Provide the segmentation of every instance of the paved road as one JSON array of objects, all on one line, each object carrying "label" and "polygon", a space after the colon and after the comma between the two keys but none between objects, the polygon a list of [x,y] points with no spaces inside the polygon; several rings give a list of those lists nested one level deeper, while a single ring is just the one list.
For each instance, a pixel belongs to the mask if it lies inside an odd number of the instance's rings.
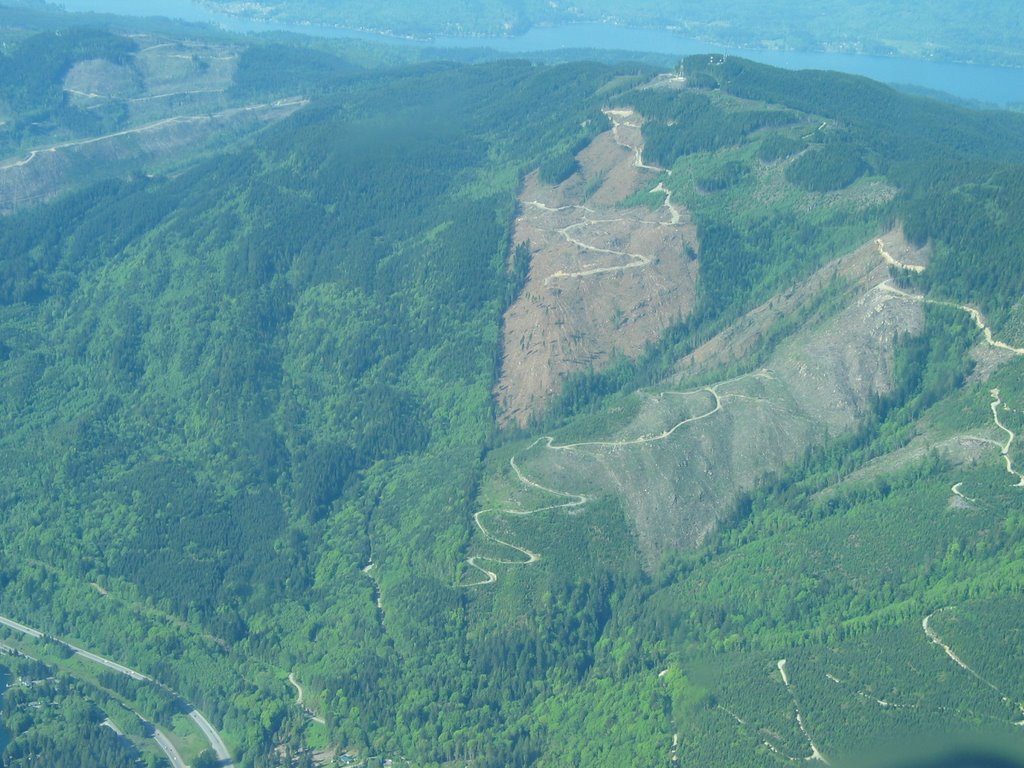
[{"label": "paved road", "polygon": [[[152,681],[152,679],[134,670],[69,643],[60,641],[67,647],[79,655],[88,660],[106,667],[140,681]],[[0,617],[0,623],[14,630],[38,639],[44,636],[40,631],[4,617]]]},{"label": "paved road", "polygon": [[42,638],[44,633],[4,617],[0,617],[0,623],[12,629],[35,638]]},{"label": "paved road", "polygon": [[139,681],[148,681],[153,682],[151,678],[127,667],[68,643],[64,644],[79,655],[88,660],[101,665]]},{"label": "paved road", "polygon": [[224,768],[230,768],[234,765],[231,760],[231,755],[219,734],[200,712],[193,708],[189,716],[198,726],[203,732]]},{"label": "paved road", "polygon": [[163,732],[158,729],[155,729],[153,737],[157,744],[164,752],[167,756],[173,768],[188,768],[174,746]]},{"label": "paved road", "polygon": [[[199,711],[193,708],[189,713],[189,717],[194,721],[203,733],[220,761],[222,768],[234,768],[230,753],[217,731]],[[149,681],[161,686],[161,684],[149,677],[135,670],[71,644],[58,640],[77,654],[88,660],[140,681]],[[158,744],[168,756],[174,768],[186,768],[180,756],[165,735],[156,729],[154,737]],[[32,637],[39,638],[44,637],[43,632],[0,615],[0,624]]]}]

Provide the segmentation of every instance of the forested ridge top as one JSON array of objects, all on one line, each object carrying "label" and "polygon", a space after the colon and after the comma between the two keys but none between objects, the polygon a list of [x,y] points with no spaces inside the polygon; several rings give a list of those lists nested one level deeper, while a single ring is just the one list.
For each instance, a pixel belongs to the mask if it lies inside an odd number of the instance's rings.
[{"label": "forested ridge top", "polygon": [[[785,764],[817,753],[833,763],[873,745],[976,734],[1020,752],[1020,595],[1024,508],[1016,474],[1024,401],[1019,354],[988,347],[961,303],[979,308],[997,339],[1022,347],[1019,229],[1024,136],[1019,116],[968,112],[901,95],[869,81],[820,73],[784,73],[731,58],[685,61],[681,81],[638,65],[431,64],[361,72],[321,50],[241,43],[231,87],[245,100],[301,93],[310,103],[276,125],[221,144],[167,173],[119,175],[0,220],[0,462],[3,467],[0,599],[5,614],[81,643],[169,684],[211,716],[242,766],[328,761],[331,752],[433,765]],[[650,184],[624,203],[663,212],[656,225],[677,225],[670,203],[690,211],[700,246],[675,255],[699,265],[695,310],[634,359],[611,354],[609,367],[573,376],[541,425],[499,431],[492,396],[501,354],[502,316],[525,287],[529,247],[512,236],[523,177],[540,167],[549,182],[569,183],[580,151],[611,126],[610,109],[640,113]],[[826,342],[850,355],[851,334],[823,335],[854,315],[879,319],[879,388],[840,392],[847,410],[795,428],[801,369]],[[651,467],[669,473],[686,464],[722,516],[699,546],[645,550],[630,502]],[[85,734],[97,711],[128,695],[111,680],[57,681],[47,689],[65,706],[43,719],[21,697],[3,713],[16,750],[72,748],[49,736],[62,722]],[[774,439],[809,438],[762,477],[746,478],[742,451],[726,460],[718,420],[758,412],[795,413]],[[622,482],[603,485],[571,464],[597,442]],[[129,692],[144,716],[175,721],[172,707],[151,693]],[[922,273],[887,272],[881,251],[927,265]],[[649,508],[688,509],[690,490],[651,499]],[[652,465],[635,462],[626,443],[664,451]],[[700,440],[670,440],[695,423],[708,430]],[[611,270],[571,279],[619,280]],[[544,478],[574,472],[572,487]]]}]

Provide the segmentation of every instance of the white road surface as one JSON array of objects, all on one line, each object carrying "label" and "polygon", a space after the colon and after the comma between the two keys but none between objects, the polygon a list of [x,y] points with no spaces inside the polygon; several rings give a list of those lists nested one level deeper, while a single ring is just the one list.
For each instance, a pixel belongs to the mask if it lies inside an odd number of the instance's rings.
[{"label": "white road surface", "polygon": [[203,732],[221,763],[224,768],[232,768],[233,765],[230,753],[219,734],[198,710],[194,709],[188,715],[198,726]]},{"label": "white road surface", "polygon": [[[233,768],[233,762],[229,751],[217,731],[199,711],[193,708],[189,713],[189,717],[193,720],[203,733],[221,763],[222,768]],[[69,643],[63,644],[79,655],[88,660],[140,681],[149,681],[158,684],[155,680],[137,671],[106,658],[85,650]],[[165,734],[156,729],[154,738],[170,760],[174,768],[187,768],[185,764]],[[0,624],[34,638],[43,638],[43,632],[0,615]]]},{"label": "white road surface", "polygon": [[158,729],[155,729],[153,738],[161,749],[165,753],[173,768],[187,768],[186,764],[181,757],[174,746],[163,732]]}]

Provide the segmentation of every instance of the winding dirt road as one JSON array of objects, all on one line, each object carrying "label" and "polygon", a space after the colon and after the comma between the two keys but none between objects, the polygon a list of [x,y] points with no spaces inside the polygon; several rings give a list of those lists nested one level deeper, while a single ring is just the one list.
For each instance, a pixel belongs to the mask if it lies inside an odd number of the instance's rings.
[{"label": "winding dirt road", "polygon": [[1006,443],[1000,447],[1002,457],[1004,458],[1006,464],[1007,472],[1018,478],[1018,482],[1015,487],[1024,487],[1024,474],[1015,470],[1013,464],[1012,458],[1009,453],[1012,445],[1016,437],[1015,433],[1004,425],[999,418],[998,408],[1002,403],[1000,396],[1000,390],[994,387],[990,392],[993,399],[990,405],[996,427],[1007,433],[1008,437]]},{"label": "winding dirt road", "polygon": [[[539,201],[527,201],[524,205],[551,213],[558,213],[570,210],[582,211],[580,220],[555,230],[566,242],[582,250],[629,259],[628,263],[608,266],[584,265],[584,269],[575,271],[559,270],[547,276],[544,280],[545,285],[556,279],[577,278],[638,268],[649,265],[653,259],[649,255],[601,247],[582,241],[570,234],[571,231],[599,224],[618,224],[627,221],[623,217],[611,219],[591,219],[588,215],[597,213],[592,209],[583,205],[568,205],[553,208]],[[671,202],[672,192],[660,183],[650,191],[663,193],[665,197],[664,207],[669,211],[670,222],[638,220],[632,222],[636,224],[663,227],[675,227],[681,223],[683,213]]]},{"label": "winding dirt road", "polygon": [[612,130],[615,141],[622,146],[634,152],[634,166],[643,169],[671,174],[670,170],[655,166],[645,164],[642,156],[643,148],[642,144],[632,144],[622,138],[622,126],[641,131],[641,124],[637,122],[630,122],[630,118],[638,118],[638,113],[631,109],[606,109],[602,112],[611,120],[613,126]]},{"label": "winding dirt road", "polygon": [[[826,765],[830,765],[829,761],[824,757],[810,735],[805,725],[799,705],[791,686],[791,682],[787,670],[787,659],[780,659],[777,663],[777,667],[781,675],[784,686],[790,694],[793,701],[797,723],[800,730],[806,739],[811,750],[811,754],[803,759],[807,761],[817,761]],[[782,754],[778,749],[769,744],[767,745],[778,753]]]},{"label": "winding dirt road", "polygon": [[[983,314],[973,306],[948,301],[932,299],[905,291],[892,285],[891,280],[885,280],[876,287],[881,290],[909,299],[925,303],[953,307],[969,314],[976,326],[982,333],[986,344],[994,348],[1010,352],[1018,356],[1024,356],[1024,348],[1018,348],[1001,341],[996,340]],[[1017,479],[1016,487],[1024,487],[1024,474],[1015,470],[1010,450],[1016,435],[999,420],[998,408],[1002,403],[999,389],[995,388],[990,391],[993,399],[990,405],[995,425],[1008,435],[1005,445],[986,438],[968,436],[968,438],[988,442],[998,447],[1006,465],[1007,472]],[[889,264],[896,267],[920,273],[926,271],[924,266],[907,264],[897,260],[886,251],[882,239],[878,238],[875,242],[881,257]],[[961,483],[956,483],[951,490],[953,494],[967,501],[977,501],[964,495],[960,490]]]},{"label": "winding dirt road", "polygon": [[879,254],[885,262],[892,266],[917,273],[923,273],[926,267],[922,265],[913,265],[898,261],[886,250],[883,240],[880,237],[875,240]]},{"label": "winding dirt road", "polygon": [[[481,534],[490,542],[506,547],[522,554],[525,559],[506,559],[483,555],[474,555],[467,558],[466,564],[482,574],[482,578],[476,581],[460,583],[461,587],[473,587],[496,583],[497,573],[479,564],[485,562],[503,565],[529,565],[541,559],[541,555],[525,547],[503,540],[492,534],[482,521],[484,515],[499,514],[523,517],[550,511],[583,507],[590,499],[583,494],[547,487],[524,475],[514,456],[510,459],[510,465],[519,482],[526,487],[566,499],[564,502],[527,510],[508,508],[491,508],[478,511],[474,515],[474,522]],[[748,378],[772,378],[767,371],[762,370],[751,374],[746,374],[698,389],[678,392],[668,391],[660,393],[655,397],[660,398],[673,395],[693,395],[705,392],[714,397],[714,406],[704,413],[683,419],[661,433],[620,440],[586,441],[557,445],[552,436],[540,436],[527,447],[527,452],[542,443],[546,450],[558,451],[575,450],[583,448],[615,448],[632,447],[669,439],[682,427],[708,418],[721,411],[724,399],[733,396],[728,394],[719,394],[718,388]]]},{"label": "winding dirt road", "polygon": [[289,673],[287,680],[296,690],[296,704],[302,707],[304,692],[301,686],[297,681],[293,673]]},{"label": "winding dirt road", "polygon": [[557,230],[560,235],[569,243],[581,249],[596,253],[623,257],[629,259],[628,263],[619,265],[601,266],[584,265],[584,269],[571,272],[559,270],[549,275],[544,281],[545,286],[555,279],[575,278],[590,276],[598,274],[622,271],[646,266],[651,263],[651,258],[643,254],[626,252],[601,247],[582,242],[569,234],[570,230],[588,227],[594,224],[618,223],[624,219],[592,220],[584,216],[582,220]]},{"label": "winding dirt road", "polygon": [[951,493],[955,495],[968,502],[973,502],[977,500],[967,496],[960,490],[964,482],[958,482],[951,487]]},{"label": "winding dirt road", "polygon": [[[1003,702],[1016,706],[1021,715],[1024,716],[1024,704],[1010,697],[999,687],[983,676],[964,661],[952,649],[930,625],[931,619],[939,612],[952,610],[954,606],[947,606],[931,613],[924,617],[922,621],[922,628],[930,642],[941,647],[947,656],[962,669],[970,674],[993,691],[998,694]],[[1024,720],[1013,723],[1018,726],[1024,726]]]},{"label": "winding dirt road", "polygon": [[315,715],[309,708],[304,705],[304,693],[303,689],[295,677],[294,674],[290,672],[287,679],[290,684],[296,689],[296,705],[300,707],[307,716],[313,721],[321,724],[325,724],[325,720]]},{"label": "winding dirt road", "polygon": [[913,300],[925,303],[953,307],[961,310],[969,314],[977,327],[983,334],[986,344],[993,347],[1007,351],[1019,356],[1024,356],[1024,348],[1014,347],[1006,343],[994,339],[991,329],[987,324],[985,317],[979,310],[971,306],[943,300],[932,299],[905,291],[892,285],[889,279],[877,285],[878,289],[885,291]]},{"label": "winding dirt road", "polygon": [[[671,203],[672,192],[664,186],[664,182],[660,182],[650,191],[653,193],[660,192],[666,195],[664,206],[669,210],[671,219],[668,226],[678,225],[681,220],[681,214],[678,208]],[[672,173],[669,170],[668,174]]]},{"label": "winding dirt road", "polygon": [[[556,231],[569,243],[581,249],[596,253],[618,256],[629,259],[628,264],[608,266],[587,266],[582,270],[570,272],[559,270],[545,278],[545,285],[554,279],[577,278],[643,267],[651,263],[651,258],[645,254],[633,253],[599,247],[580,241],[569,234],[570,230],[605,223],[621,223],[624,219],[591,220],[586,216],[596,212],[583,205],[574,205],[551,208],[538,201],[529,201],[528,205],[550,212],[558,212],[575,209],[585,212],[582,219]],[[612,122],[612,135],[617,144],[634,152],[634,167],[671,175],[670,170],[644,164],[642,157],[642,143],[632,144],[622,137],[621,127],[625,126],[637,130],[641,127],[639,123],[628,122],[629,118],[636,118],[638,113],[627,109],[610,109],[603,112]],[[665,194],[665,205],[670,215],[670,222],[637,222],[666,226],[678,226],[682,218],[680,210],[671,203],[672,192],[660,182],[651,191]]]},{"label": "winding dirt road", "polygon": [[[610,266],[589,266],[580,271],[568,272],[559,270],[545,278],[545,284],[554,279],[584,277],[642,267],[651,263],[651,258],[644,254],[626,252],[594,246],[576,239],[569,234],[570,230],[596,224],[621,222],[625,219],[591,220],[585,215],[596,213],[591,209],[582,205],[551,208],[537,201],[529,201],[529,205],[551,212],[574,209],[584,211],[583,219],[558,230],[559,234],[576,247],[596,253],[618,256],[631,260],[626,264]],[[622,137],[622,126],[639,131],[642,125],[638,122],[629,122],[630,118],[638,118],[637,112],[629,109],[608,109],[603,112],[612,121],[612,136],[616,143],[634,153],[634,166],[638,168],[671,175],[671,170],[645,164],[642,159],[643,143],[631,143]],[[654,224],[660,226],[678,226],[683,218],[680,211],[671,201],[672,192],[660,182],[650,191],[665,193],[665,205],[670,215],[670,222],[637,222]]]},{"label": "winding dirt road", "polygon": [[[464,587],[480,586],[498,581],[496,573],[478,564],[483,561],[504,565],[529,565],[541,559],[541,555],[523,547],[495,537],[481,522],[481,518],[488,513],[496,513],[517,516],[527,516],[548,511],[576,508],[584,505],[590,500],[587,496],[546,487],[526,477],[520,469],[514,455],[510,460],[510,465],[520,482],[527,486],[550,494],[568,499],[566,502],[528,510],[508,509],[497,509],[481,510],[474,514],[474,522],[485,538],[492,542],[519,552],[525,556],[527,560],[511,560],[479,555],[468,557],[466,563],[484,575],[480,581],[460,584]],[[529,447],[531,448],[545,438],[540,438]]]}]

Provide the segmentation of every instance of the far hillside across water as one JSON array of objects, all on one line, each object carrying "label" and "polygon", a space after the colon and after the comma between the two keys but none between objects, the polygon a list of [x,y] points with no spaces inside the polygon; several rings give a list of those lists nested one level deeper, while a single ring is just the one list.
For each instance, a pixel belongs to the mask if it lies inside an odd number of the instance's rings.
[{"label": "far hillside across water", "polygon": [[[457,37],[435,36],[428,40],[415,40],[363,31],[324,26],[292,24],[270,20],[257,21],[219,13],[191,0],[156,0],[142,4],[113,0],[66,0],[62,3],[68,11],[124,14],[138,16],[162,15],[194,22],[215,24],[233,32],[247,33],[282,32],[329,37],[352,38],[389,43],[440,48],[487,48],[506,55],[512,55],[580,49],[633,51],[674,56],[683,56],[721,48],[705,41],[685,37],[664,29],[647,29],[590,23],[531,28],[521,35],[505,37]],[[730,51],[759,62],[789,69],[823,69],[861,75],[884,82],[911,86],[949,94],[964,100],[1002,106],[1024,103],[1024,69],[958,64],[917,59],[817,52],[795,52],[744,48]]]}]

